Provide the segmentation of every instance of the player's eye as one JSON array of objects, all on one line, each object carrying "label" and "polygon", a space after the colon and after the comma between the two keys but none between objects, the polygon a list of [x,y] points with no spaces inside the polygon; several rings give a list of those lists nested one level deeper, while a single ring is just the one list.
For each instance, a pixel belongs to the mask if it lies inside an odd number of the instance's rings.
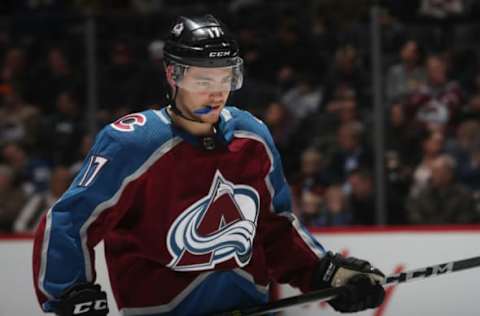
[{"label": "player's eye", "polygon": [[227,77],[222,80],[222,84],[227,84],[231,83],[232,77]]},{"label": "player's eye", "polygon": [[197,86],[204,87],[210,87],[211,85],[211,83],[207,81],[197,81],[196,84]]}]

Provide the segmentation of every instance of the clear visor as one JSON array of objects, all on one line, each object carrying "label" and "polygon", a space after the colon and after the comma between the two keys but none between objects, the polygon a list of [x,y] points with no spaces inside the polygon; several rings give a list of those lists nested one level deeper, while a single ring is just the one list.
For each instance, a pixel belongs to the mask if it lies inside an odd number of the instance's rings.
[{"label": "clear visor", "polygon": [[239,62],[233,66],[209,68],[207,67],[201,67],[178,64],[173,64],[173,77],[178,87],[185,89],[191,92],[204,93],[231,91],[237,90],[241,88],[243,81],[243,62],[241,58],[239,58]]}]

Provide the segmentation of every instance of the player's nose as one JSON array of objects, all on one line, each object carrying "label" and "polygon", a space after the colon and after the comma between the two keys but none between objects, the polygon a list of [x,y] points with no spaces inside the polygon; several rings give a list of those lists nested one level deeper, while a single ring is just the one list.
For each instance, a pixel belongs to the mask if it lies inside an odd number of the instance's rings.
[{"label": "player's nose", "polygon": [[227,93],[227,92],[222,91],[219,91],[215,92],[211,92],[209,96],[210,96],[210,100],[215,103],[220,102],[222,102],[224,100]]},{"label": "player's nose", "polygon": [[210,97],[214,98],[223,97],[227,92],[225,91],[220,90],[216,91],[212,91],[210,94]]}]

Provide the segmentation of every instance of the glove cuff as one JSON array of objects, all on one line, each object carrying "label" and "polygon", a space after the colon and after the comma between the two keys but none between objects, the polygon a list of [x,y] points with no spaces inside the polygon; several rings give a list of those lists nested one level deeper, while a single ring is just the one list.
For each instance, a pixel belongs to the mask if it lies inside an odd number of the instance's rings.
[{"label": "glove cuff", "polygon": [[312,284],[311,288],[315,290],[327,288],[331,287],[331,282],[335,274],[339,267],[334,263],[334,259],[335,255],[329,250],[319,262],[315,268],[313,273]]},{"label": "glove cuff", "polygon": [[60,316],[73,316],[77,315],[88,316],[104,316],[108,314],[109,310],[107,300],[106,292],[102,291],[100,285],[89,283],[79,283],[64,291],[60,296],[58,302],[54,308],[55,313]]},{"label": "glove cuff", "polygon": [[101,287],[99,286],[101,285],[84,282],[82,283],[77,283],[69,288],[68,288],[61,293],[60,298],[62,300],[68,299],[70,297],[75,295],[80,292],[85,290],[90,291],[101,292]]}]

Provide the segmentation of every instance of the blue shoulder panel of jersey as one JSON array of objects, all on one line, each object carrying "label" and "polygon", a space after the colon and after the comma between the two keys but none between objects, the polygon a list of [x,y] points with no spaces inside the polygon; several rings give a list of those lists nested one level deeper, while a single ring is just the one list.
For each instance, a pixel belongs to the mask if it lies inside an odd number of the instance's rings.
[{"label": "blue shoulder panel of jersey", "polygon": [[[104,210],[115,205],[127,184],[139,177],[165,152],[180,141],[172,137],[170,126],[162,118],[159,111],[150,110],[140,113],[130,114],[105,127],[97,136],[94,144],[77,175],[68,189],[47,214],[46,231],[42,247],[48,251],[42,251],[41,272],[39,283],[41,289],[51,301],[67,288],[78,282],[93,281],[93,268],[90,263],[90,256],[87,244],[87,229]],[[43,308],[47,311],[52,309],[48,304]]]}]

